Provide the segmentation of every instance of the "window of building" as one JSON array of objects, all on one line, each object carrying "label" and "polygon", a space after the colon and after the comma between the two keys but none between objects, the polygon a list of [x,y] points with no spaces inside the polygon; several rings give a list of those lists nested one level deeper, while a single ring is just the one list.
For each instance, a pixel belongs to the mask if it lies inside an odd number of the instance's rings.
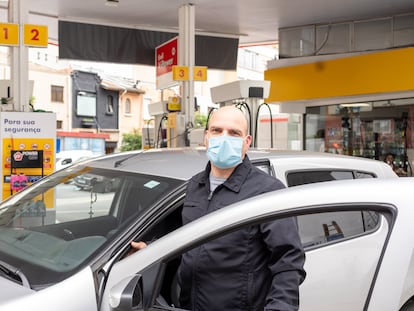
[{"label": "window of building", "polygon": [[354,23],[354,50],[358,51],[377,50],[390,48],[393,46],[392,37],[392,18],[384,18],[373,20],[362,21],[358,21]]},{"label": "window of building", "polygon": [[322,55],[320,54],[325,54],[346,53],[351,51],[351,27],[350,23],[337,24],[333,24],[316,26],[316,37],[315,54]]},{"label": "window of building", "polygon": [[54,102],[58,102],[63,103],[63,97],[64,87],[62,86],[51,85],[51,101]]},{"label": "window of building", "polygon": [[414,13],[409,14],[400,16],[396,16],[394,22],[393,26],[394,36],[394,46],[408,46],[414,44]]},{"label": "window of building", "polygon": [[56,123],[56,128],[58,129],[62,129],[63,121],[61,120],[57,120]]},{"label": "window of building", "polygon": [[377,50],[388,49],[394,47],[404,47],[414,44],[414,13],[409,13],[400,15],[341,23],[313,25],[308,25],[300,27],[286,28],[279,30],[279,58],[287,58],[316,55],[342,53],[361,51]]},{"label": "window of building", "polygon": [[108,95],[107,97],[106,108],[106,114],[109,115],[113,115],[114,111],[114,99],[112,95]]},{"label": "window of building", "polygon": [[129,98],[128,97],[125,101],[125,114],[131,114],[131,102]]},{"label": "window of building", "polygon": [[263,68],[257,68],[259,67],[259,63],[258,58],[259,58],[258,53],[245,49],[239,49],[239,60],[238,65],[247,69],[254,70],[259,70]]},{"label": "window of building", "polygon": [[96,94],[87,92],[79,91],[77,95],[77,111],[76,109],[77,116],[94,117],[96,117]]},{"label": "window of building", "polygon": [[279,58],[291,57],[295,57],[306,56],[314,55],[315,49],[315,26],[310,26],[281,29],[279,31],[279,40],[280,44],[279,49]]}]

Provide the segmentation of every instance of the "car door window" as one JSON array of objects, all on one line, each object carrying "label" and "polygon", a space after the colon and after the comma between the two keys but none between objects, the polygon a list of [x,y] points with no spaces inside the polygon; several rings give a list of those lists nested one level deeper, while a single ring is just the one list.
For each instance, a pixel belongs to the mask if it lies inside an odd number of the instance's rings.
[{"label": "car door window", "polygon": [[[383,217],[370,211],[360,211],[356,212],[345,212],[329,214],[324,214],[325,220],[321,219],[313,222],[315,226],[314,230],[319,230],[322,234],[321,244],[317,247],[305,247],[306,253],[305,270],[310,271],[300,289],[301,310],[305,311],[309,310],[361,310],[369,293],[370,286],[373,281],[376,269],[380,262],[381,254],[386,242],[390,227]],[[330,227],[334,229],[327,235],[324,228],[315,225],[326,224],[328,219],[337,224],[338,228]],[[372,224],[364,224],[364,219],[372,217],[376,218]],[[302,216],[309,225],[310,221],[315,215]],[[302,222],[299,226],[301,233],[306,232]],[[365,216],[358,218],[358,213]],[[323,292],[315,289],[324,288]],[[302,239],[306,237],[301,234]],[[356,223],[352,223],[353,218]]]},{"label": "car door window", "polygon": [[338,212],[322,213],[311,215],[303,215],[298,217],[299,232],[301,237],[302,243],[305,248],[319,246],[336,240],[347,239],[363,234],[369,231],[373,230],[378,227],[380,218],[378,213],[371,211],[356,211],[354,212],[348,211],[346,212]]}]

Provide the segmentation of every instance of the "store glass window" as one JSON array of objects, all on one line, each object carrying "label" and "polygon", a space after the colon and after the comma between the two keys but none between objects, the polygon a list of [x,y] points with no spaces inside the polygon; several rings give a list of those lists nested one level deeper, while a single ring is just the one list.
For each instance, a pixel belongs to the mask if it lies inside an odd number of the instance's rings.
[{"label": "store glass window", "polygon": [[335,105],[306,108],[305,125],[305,149],[310,151],[325,152],[362,157],[385,161],[387,156],[391,154],[394,170],[401,176],[406,176],[408,172],[412,172],[412,166],[414,162],[414,115],[414,98],[367,102],[347,103]]}]

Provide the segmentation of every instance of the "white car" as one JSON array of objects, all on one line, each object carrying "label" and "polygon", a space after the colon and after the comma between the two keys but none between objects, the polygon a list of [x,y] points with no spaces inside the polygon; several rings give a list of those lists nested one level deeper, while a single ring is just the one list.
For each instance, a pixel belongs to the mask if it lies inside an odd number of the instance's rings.
[{"label": "white car", "polygon": [[[147,279],[146,267],[157,269],[168,261],[166,272],[172,280],[175,270],[170,259],[198,241],[208,237],[213,230],[223,231],[233,225],[218,219],[211,228],[208,221],[200,220],[199,224],[204,227],[205,238],[196,230],[188,240],[182,239],[182,232],[190,233],[195,227],[191,225],[173,233],[177,241],[165,247],[163,236],[181,227],[181,209],[185,195],[186,183],[191,176],[204,169],[207,159],[204,149],[188,149],[184,148],[114,154],[77,163],[46,177],[0,204],[0,310],[83,310],[121,310],[119,302],[129,304],[140,299],[130,295],[118,296],[124,289],[123,282],[129,282],[137,272]],[[384,262],[379,259],[389,246],[386,242],[393,232],[399,216],[410,211],[400,212],[399,182],[407,197],[410,186],[398,177],[387,164],[379,161],[322,153],[253,150],[248,153],[252,163],[266,172],[279,178],[291,190],[269,195],[269,201],[265,204],[258,198],[244,204],[255,205],[250,216],[240,213],[240,224],[254,218],[261,219],[268,216],[280,217],[285,213],[302,214],[300,222],[301,237],[307,252],[307,277],[301,289],[303,310],[331,310],[343,306],[344,310],[362,310],[361,301],[368,301],[367,290],[376,284],[372,279]],[[150,310],[154,304],[160,304],[156,308],[171,310],[176,295],[174,283],[164,282],[163,292],[155,299],[146,292],[156,292],[155,284],[145,282],[143,292],[145,310]],[[157,240],[147,250],[126,258],[132,240]],[[82,175],[95,176],[89,191],[80,191],[72,181]],[[414,292],[405,284],[398,306],[402,306]],[[363,179],[367,182],[353,185],[356,180],[346,184],[320,182],[340,179]],[[317,183],[331,188],[316,187],[306,191],[295,186],[307,183]],[[369,192],[371,181],[385,179],[388,185],[378,184],[377,192]],[[105,188],[101,180],[113,180],[111,189]],[[326,297],[320,298],[324,293],[322,284],[328,284]],[[327,275],[339,285],[330,286]],[[159,283],[163,278],[162,271],[152,270],[160,275]],[[134,293],[139,294],[141,289],[134,286]],[[350,280],[339,282],[345,275]],[[341,253],[345,256],[341,261],[337,258]],[[324,265],[326,261],[332,262],[333,266]],[[132,309],[131,304],[122,311]],[[384,191],[390,185],[391,192]],[[326,214],[332,210],[336,214]]]},{"label": "white car", "polygon": [[67,151],[63,151],[56,153],[55,162],[56,162],[55,167],[55,171],[60,170],[79,161],[80,161],[97,156],[92,151],[88,150],[69,150]]}]

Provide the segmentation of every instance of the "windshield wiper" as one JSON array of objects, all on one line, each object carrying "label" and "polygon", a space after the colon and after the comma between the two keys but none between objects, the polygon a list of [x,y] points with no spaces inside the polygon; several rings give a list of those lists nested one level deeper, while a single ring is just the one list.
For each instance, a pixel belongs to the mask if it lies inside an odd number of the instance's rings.
[{"label": "windshield wiper", "polygon": [[16,281],[20,281],[24,287],[30,288],[30,285],[28,279],[20,269],[13,266],[5,262],[0,260],[0,272],[2,272],[8,279]]}]

